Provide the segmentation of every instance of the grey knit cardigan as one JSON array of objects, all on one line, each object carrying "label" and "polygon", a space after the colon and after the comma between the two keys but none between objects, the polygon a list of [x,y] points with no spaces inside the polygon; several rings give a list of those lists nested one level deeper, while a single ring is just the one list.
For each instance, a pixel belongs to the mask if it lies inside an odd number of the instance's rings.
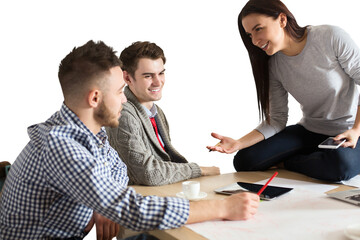
[{"label": "grey knit cardigan", "polygon": [[162,185],[169,184],[184,180],[201,176],[201,171],[199,166],[195,163],[190,163],[172,146],[169,131],[168,123],[164,114],[160,107],[156,105],[158,114],[154,117],[157,124],[158,130],[165,145],[166,152],[164,152],[157,139],[155,132],[147,114],[135,96],[127,86],[124,91],[128,102],[124,104],[119,121],[119,127],[115,128],[106,128],[110,144],[118,153],[120,157],[125,163],[128,169],[129,184],[146,185]]}]

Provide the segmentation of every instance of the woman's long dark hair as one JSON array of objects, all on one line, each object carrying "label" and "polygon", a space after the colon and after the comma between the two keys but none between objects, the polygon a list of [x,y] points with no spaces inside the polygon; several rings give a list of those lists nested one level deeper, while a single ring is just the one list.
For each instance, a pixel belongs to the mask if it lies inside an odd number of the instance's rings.
[{"label": "woman's long dark hair", "polygon": [[251,39],[245,31],[244,27],[242,25],[242,19],[250,14],[256,13],[266,15],[277,19],[281,12],[287,16],[287,23],[285,30],[290,37],[296,41],[301,41],[303,38],[307,27],[300,27],[297,23],[294,16],[280,0],[249,0],[240,13],[238,19],[238,25],[241,37],[248,52],[256,85],[259,111],[259,115],[262,120],[270,121],[269,112],[269,72],[268,61],[270,57],[261,49],[253,44]]}]

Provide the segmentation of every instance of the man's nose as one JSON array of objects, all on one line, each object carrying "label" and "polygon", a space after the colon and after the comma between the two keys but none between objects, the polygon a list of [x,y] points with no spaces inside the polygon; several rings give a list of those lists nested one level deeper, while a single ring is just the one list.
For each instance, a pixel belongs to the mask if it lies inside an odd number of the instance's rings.
[{"label": "man's nose", "polygon": [[160,79],[159,75],[154,75],[153,78],[153,85],[157,86],[160,85],[161,80]]}]

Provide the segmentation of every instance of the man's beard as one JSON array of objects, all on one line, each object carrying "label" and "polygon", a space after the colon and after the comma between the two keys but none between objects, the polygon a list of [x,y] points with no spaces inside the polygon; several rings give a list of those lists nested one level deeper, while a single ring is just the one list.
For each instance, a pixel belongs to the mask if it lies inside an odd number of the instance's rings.
[{"label": "man's beard", "polygon": [[99,107],[98,112],[97,110],[94,114],[94,118],[102,125],[100,126],[106,126],[115,128],[118,127],[119,123],[118,115],[116,113],[116,116],[112,113],[106,105],[103,101]]}]

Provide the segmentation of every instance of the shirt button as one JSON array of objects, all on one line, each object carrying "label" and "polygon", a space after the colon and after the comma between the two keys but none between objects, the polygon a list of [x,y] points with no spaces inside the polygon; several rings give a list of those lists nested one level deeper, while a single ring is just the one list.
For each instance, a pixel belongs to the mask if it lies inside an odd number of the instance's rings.
[{"label": "shirt button", "polygon": [[104,161],[104,166],[107,166],[108,164],[107,160],[105,163]]},{"label": "shirt button", "polygon": [[103,144],[99,144],[98,146],[99,148],[103,148],[105,146]]}]

